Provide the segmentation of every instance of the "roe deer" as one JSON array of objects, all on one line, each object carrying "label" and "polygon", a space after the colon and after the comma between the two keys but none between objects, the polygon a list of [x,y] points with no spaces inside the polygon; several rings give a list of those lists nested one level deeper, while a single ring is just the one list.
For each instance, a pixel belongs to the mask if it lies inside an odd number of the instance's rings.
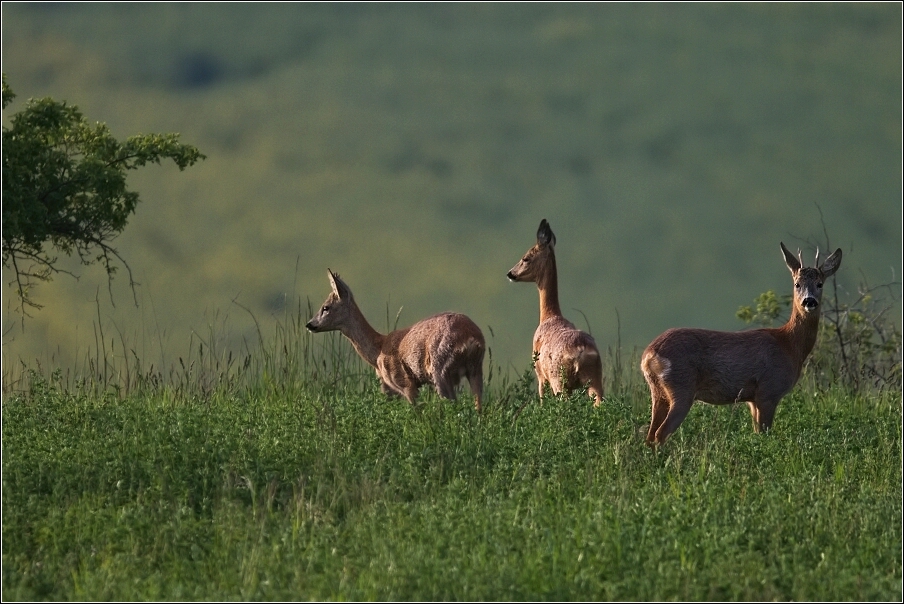
[{"label": "roe deer", "polygon": [[350,340],[359,355],[373,367],[381,381],[381,390],[389,396],[402,395],[414,406],[420,385],[431,383],[442,397],[452,400],[456,399],[456,389],[462,378],[468,379],[477,413],[481,412],[483,358],[486,346],[482,331],[471,319],[462,314],[448,312],[435,315],[418,322],[411,327],[395,330],[385,335],[378,332],[368,323],[355,302],[351,291],[339,276],[328,270],[332,290],[317,313],[305,326],[312,332],[339,331]]},{"label": "roe deer", "polygon": [[840,247],[820,266],[818,249],[816,255],[816,268],[804,267],[799,251],[796,259],[781,242],[781,249],[793,279],[794,289],[791,316],[783,327],[730,332],[690,328],[668,329],[649,344],[642,355],[641,368],[650,389],[652,401],[651,421],[645,441],[650,445],[662,444],[681,424],[695,400],[713,404],[749,403],[755,432],[769,431],[779,402],[798,382],[805,360],[816,342],[820,311],[819,307],[824,281],[836,272],[840,265],[842,253]]},{"label": "roe deer", "polygon": [[593,336],[578,329],[562,315],[558,300],[557,270],[554,251],[556,239],[546,219],[542,219],[537,234],[537,242],[506,275],[513,282],[536,282],[539,291],[540,309],[539,325],[535,332],[533,340],[533,352],[536,358],[535,369],[538,380],[539,395],[542,399],[546,382],[550,384],[553,393],[569,392],[586,385],[596,407],[600,405],[603,395],[602,361]]}]

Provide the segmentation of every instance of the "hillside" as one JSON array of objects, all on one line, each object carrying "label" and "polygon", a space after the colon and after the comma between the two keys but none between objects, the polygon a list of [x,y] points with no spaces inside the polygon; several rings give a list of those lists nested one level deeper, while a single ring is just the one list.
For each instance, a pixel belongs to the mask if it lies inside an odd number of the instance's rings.
[{"label": "hillside", "polygon": [[342,274],[376,328],[408,323],[443,309],[466,312],[485,330],[497,361],[520,372],[527,364],[538,309],[535,287],[507,282],[505,274],[533,242],[539,219],[547,218],[556,234],[562,309],[578,326],[589,327],[602,348],[643,346],[665,328],[679,324],[738,330],[735,310],[766,290],[791,291],[779,241],[812,259],[815,245],[845,250],[838,282],[851,293],[863,281],[876,285],[901,279],[901,9],[899,3],[718,5],[532,4],[404,5],[382,4],[2,4],[3,70],[18,99],[8,110],[17,111],[29,97],[49,96],[77,105],[90,120],[105,121],[120,138],[139,132],[178,132],[209,159],[182,173],[171,166],[144,168],[131,179],[143,202],[116,244],[139,282],[136,307],[121,272],[109,297],[103,271],[69,264],[79,281],[62,275],[33,291],[43,308],[22,325],[9,288],[4,289],[3,371],[24,359],[69,365],[97,346],[98,323],[111,345],[162,366],[184,354],[194,338],[216,338],[237,349],[256,339],[255,320],[266,335],[301,303],[319,304],[328,291],[327,267]]}]

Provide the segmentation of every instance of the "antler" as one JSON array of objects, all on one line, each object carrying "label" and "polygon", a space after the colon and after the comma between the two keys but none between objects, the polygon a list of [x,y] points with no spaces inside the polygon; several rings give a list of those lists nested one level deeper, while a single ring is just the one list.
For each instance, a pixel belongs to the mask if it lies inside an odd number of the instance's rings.
[{"label": "antler", "polygon": [[819,263],[819,249],[817,245],[816,250],[815,261],[815,265],[813,265],[817,268],[819,268],[820,264]]}]

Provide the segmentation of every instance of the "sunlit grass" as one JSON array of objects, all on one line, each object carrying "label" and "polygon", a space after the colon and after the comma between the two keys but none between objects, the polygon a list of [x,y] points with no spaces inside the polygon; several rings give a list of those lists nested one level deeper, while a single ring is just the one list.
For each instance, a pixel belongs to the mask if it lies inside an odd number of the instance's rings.
[{"label": "sunlit grass", "polygon": [[[861,274],[884,283],[891,268],[888,251],[900,242],[900,8],[893,4],[585,5],[356,6],[302,3],[267,9],[249,5],[4,3],[4,69],[21,98],[48,95],[72,103],[122,137],[141,131],[179,132],[210,159],[182,175],[151,166],[133,180],[144,201],[117,244],[140,280],[138,308],[120,274],[106,297],[106,275],[65,263],[81,280],[60,276],[34,293],[47,306],[21,329],[15,313],[5,317],[3,352],[2,588],[4,600],[726,600],[901,601],[901,390],[857,394],[808,375],[781,404],[771,434],[754,435],[747,408],[696,406],[666,445],[656,452],[641,442],[651,406],[634,347],[673,325],[739,329],[733,310],[763,290],[791,291],[777,243],[821,242],[825,226],[846,253],[841,277],[852,293]],[[347,277],[373,326],[385,330],[402,306],[401,325],[446,308],[468,313],[485,331],[489,344],[485,414],[478,419],[468,401],[446,402],[425,388],[418,408],[381,395],[374,374],[338,334],[306,334],[307,299],[323,299],[327,266]],[[607,351],[606,404],[595,410],[582,394],[539,402],[528,361],[537,312],[536,291],[504,280],[545,216],[558,233],[562,308]]]},{"label": "sunlit grass", "polygon": [[898,600],[901,595],[901,402],[898,393],[857,394],[795,390],[780,405],[774,430],[766,436],[753,433],[747,408],[696,406],[670,441],[656,452],[643,444],[638,428],[649,420],[648,395],[635,385],[610,389],[605,405],[595,410],[584,393],[537,401],[530,367],[518,379],[491,379],[485,413],[479,418],[465,400],[450,403],[425,388],[418,407],[381,395],[373,373],[360,370],[346,342],[307,334],[290,325],[282,338],[263,337],[240,379],[223,363],[210,381],[141,382],[127,390],[86,380],[65,386],[61,377],[30,372],[26,391],[6,396],[3,405],[3,587],[5,599],[112,600],[196,599],[295,600]]}]

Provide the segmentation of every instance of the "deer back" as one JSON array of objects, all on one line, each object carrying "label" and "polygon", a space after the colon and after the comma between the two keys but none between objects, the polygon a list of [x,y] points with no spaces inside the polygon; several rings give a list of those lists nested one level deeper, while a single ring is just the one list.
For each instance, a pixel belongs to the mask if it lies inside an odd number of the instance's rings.
[{"label": "deer back", "polygon": [[434,383],[435,377],[445,375],[450,372],[457,373],[475,363],[479,351],[479,360],[482,364],[485,340],[481,330],[469,317],[458,313],[446,312],[434,315],[418,322],[406,329],[392,332],[383,347],[382,354],[398,358],[421,383]]},{"label": "deer back", "polygon": [[740,332],[727,332],[690,328],[675,328],[666,331],[649,344],[642,356],[642,368],[645,374],[656,374],[666,383],[675,387],[692,388],[694,398],[713,404],[724,404],[747,400],[755,395],[756,390],[766,388],[771,392],[784,394],[793,387],[799,377],[800,367],[771,330],[762,329]]}]

